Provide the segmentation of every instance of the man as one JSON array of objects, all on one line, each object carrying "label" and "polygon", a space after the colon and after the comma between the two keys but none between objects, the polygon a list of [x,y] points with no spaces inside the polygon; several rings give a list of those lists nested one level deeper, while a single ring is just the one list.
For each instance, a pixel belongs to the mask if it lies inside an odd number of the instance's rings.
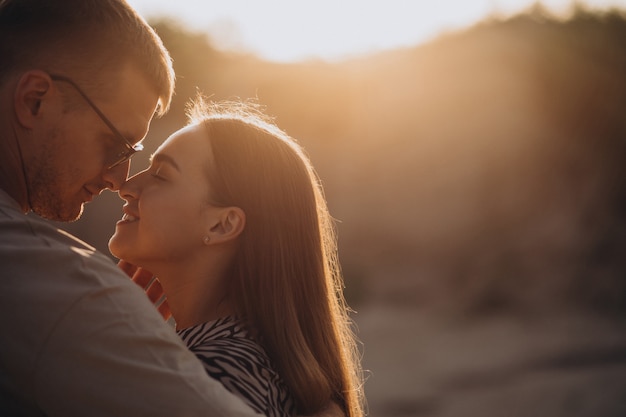
[{"label": "man", "polygon": [[127,177],[130,157],[139,149],[153,115],[166,111],[172,95],[174,77],[169,55],[154,32],[123,0],[0,0],[0,307],[0,416],[250,416],[254,413],[207,375],[193,354],[188,351],[173,330],[164,323],[143,292],[107,258],[89,246],[27,212],[52,220],[71,221],[81,216],[83,205],[106,188],[116,191]]}]

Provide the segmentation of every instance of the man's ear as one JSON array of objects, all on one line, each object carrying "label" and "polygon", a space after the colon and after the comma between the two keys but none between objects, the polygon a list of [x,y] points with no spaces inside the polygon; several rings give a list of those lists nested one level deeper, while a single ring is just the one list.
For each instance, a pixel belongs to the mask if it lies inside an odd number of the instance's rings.
[{"label": "man's ear", "polygon": [[18,81],[16,87],[14,97],[14,106],[17,118],[20,124],[26,128],[32,128],[36,120],[40,114],[42,101],[50,91],[52,84],[52,80],[48,74],[39,70],[32,70],[23,74]]},{"label": "man's ear", "polygon": [[241,234],[245,227],[246,219],[245,213],[240,207],[226,207],[222,209],[210,228],[208,235],[211,243],[231,241],[237,238]]}]

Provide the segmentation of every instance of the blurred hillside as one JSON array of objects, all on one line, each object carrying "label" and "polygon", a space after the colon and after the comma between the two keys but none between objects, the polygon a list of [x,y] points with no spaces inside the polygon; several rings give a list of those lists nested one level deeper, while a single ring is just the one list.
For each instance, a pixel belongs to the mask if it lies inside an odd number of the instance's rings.
[{"label": "blurred hillside", "polygon": [[[596,15],[580,9],[566,22],[549,16],[537,7],[525,14],[505,20],[493,19],[414,48],[390,51],[335,63],[315,61],[281,65],[217,50],[204,34],[190,33],[172,21],[153,22],[173,57],[178,78],[176,96],[169,115],[155,122],[145,143],[148,155],[167,136],[185,123],[184,104],[199,91],[217,100],[256,97],[278,124],[305,146],[324,183],[331,211],[339,222],[340,255],[348,284],[347,295],[353,305],[405,305],[455,316],[506,312],[527,315],[574,308],[622,317],[626,311],[626,15],[617,11]],[[65,227],[107,253],[106,243],[121,215],[119,198],[110,194],[89,205],[82,221]],[[146,165],[146,154],[135,158],[133,172]]]}]

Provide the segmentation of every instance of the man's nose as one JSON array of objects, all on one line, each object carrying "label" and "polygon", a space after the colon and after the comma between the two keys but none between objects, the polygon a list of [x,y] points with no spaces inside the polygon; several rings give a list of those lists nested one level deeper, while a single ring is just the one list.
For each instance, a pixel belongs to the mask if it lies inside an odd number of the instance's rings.
[{"label": "man's nose", "polygon": [[118,191],[122,185],[127,180],[130,167],[130,160],[111,168],[106,168],[104,172],[103,177],[106,183],[106,187],[112,191]]}]

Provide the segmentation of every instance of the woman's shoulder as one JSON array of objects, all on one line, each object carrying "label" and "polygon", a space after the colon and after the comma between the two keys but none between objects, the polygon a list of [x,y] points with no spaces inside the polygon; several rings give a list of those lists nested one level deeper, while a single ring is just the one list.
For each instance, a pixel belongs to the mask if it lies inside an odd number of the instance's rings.
[{"label": "woman's shoulder", "polygon": [[199,348],[203,346],[217,346],[237,344],[251,345],[249,346],[257,345],[256,341],[251,337],[246,327],[237,317],[227,316],[216,320],[199,324],[183,329],[177,330],[178,334],[190,349]]},{"label": "woman's shoulder", "polygon": [[218,380],[230,391],[239,396],[258,412],[273,416],[292,415],[294,408],[293,403],[285,383],[273,367],[263,347],[251,337],[243,323],[234,317],[228,317],[177,331],[190,350],[200,359],[209,375]]},{"label": "woman's shoulder", "polygon": [[232,363],[241,365],[246,364],[245,368],[260,367],[271,369],[270,361],[263,347],[252,338],[244,324],[235,317],[229,316],[176,331],[189,349],[206,361],[225,363],[230,358]]}]

